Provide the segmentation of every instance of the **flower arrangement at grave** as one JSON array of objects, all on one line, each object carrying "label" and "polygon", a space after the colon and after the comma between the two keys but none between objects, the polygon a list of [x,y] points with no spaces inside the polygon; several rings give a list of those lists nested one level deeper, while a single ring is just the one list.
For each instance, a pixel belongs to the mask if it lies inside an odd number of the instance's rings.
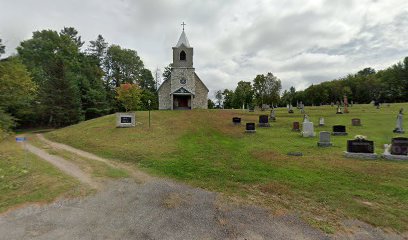
[{"label": "flower arrangement at grave", "polygon": [[366,140],[367,137],[362,135],[357,135],[353,138],[356,140],[358,140],[362,141]]}]

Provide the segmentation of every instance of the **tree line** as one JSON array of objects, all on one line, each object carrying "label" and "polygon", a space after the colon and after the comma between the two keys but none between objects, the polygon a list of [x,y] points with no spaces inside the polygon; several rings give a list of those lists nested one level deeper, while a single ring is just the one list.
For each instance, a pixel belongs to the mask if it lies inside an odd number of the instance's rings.
[{"label": "tree line", "polygon": [[215,107],[230,108],[238,108],[256,106],[260,107],[264,104],[271,106],[285,106],[289,104],[295,105],[300,102],[307,105],[322,105],[341,102],[346,95],[348,100],[356,103],[385,102],[408,102],[408,57],[405,57],[403,60],[383,70],[376,71],[375,69],[369,67],[341,78],[312,85],[305,89],[299,91],[293,86],[281,93],[281,81],[271,73],[257,75],[252,82],[248,81],[239,81],[234,91],[229,89],[217,90],[215,93],[216,102],[209,101],[209,108]]},{"label": "tree line", "polygon": [[[77,30],[71,27],[66,27],[59,32],[52,30],[35,31],[31,38],[21,42],[17,49],[17,54],[0,60],[0,129],[6,129],[17,125],[34,127],[41,126],[60,127],[123,110],[124,106],[117,96],[117,90],[123,83],[135,84],[140,88],[137,109],[146,110],[150,99],[152,109],[158,107],[158,99],[156,91],[156,84],[151,71],[145,68],[143,62],[136,51],[107,43],[103,37],[99,35],[85,47]],[[5,48],[0,38],[0,56],[5,53]]]},{"label": "tree line", "polygon": [[210,99],[208,104],[209,108],[217,107],[228,108],[250,108],[256,106],[262,107],[264,105],[275,105],[279,104],[281,88],[282,90],[281,80],[269,72],[270,73],[264,74],[260,74],[255,77],[252,82],[248,81],[239,81],[235,90],[223,89],[225,90],[217,90],[215,93],[216,103],[213,103]]},{"label": "tree line", "polygon": [[281,105],[288,103],[294,104],[301,101],[305,104],[310,105],[316,105],[329,104],[342,101],[344,96],[347,96],[349,101],[357,103],[369,103],[373,101],[378,102],[408,102],[408,57],[405,57],[403,60],[383,70],[376,71],[374,68],[366,68],[354,74],[350,74],[344,77],[330,81],[320,83],[315,85],[313,84],[304,90],[300,91],[296,91],[294,87],[284,91],[281,97]]}]

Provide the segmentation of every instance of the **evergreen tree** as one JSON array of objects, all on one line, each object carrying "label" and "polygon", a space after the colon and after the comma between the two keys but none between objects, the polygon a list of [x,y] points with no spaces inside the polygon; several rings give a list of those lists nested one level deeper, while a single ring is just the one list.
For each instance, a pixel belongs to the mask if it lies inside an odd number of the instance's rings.
[{"label": "evergreen tree", "polygon": [[29,70],[34,80],[39,87],[38,99],[35,101],[41,104],[35,107],[37,121],[46,124],[59,127],[75,123],[82,119],[81,102],[79,84],[81,78],[78,69],[80,65],[80,52],[78,42],[74,41],[73,35],[64,33],[59,34],[53,30],[34,31],[32,39],[23,41],[17,49],[19,55]]}]

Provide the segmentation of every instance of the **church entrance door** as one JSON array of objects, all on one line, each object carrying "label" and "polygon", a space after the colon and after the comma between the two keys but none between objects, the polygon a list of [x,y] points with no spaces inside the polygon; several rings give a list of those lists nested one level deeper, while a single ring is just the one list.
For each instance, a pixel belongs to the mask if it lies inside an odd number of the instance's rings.
[{"label": "church entrance door", "polygon": [[176,110],[191,109],[191,96],[187,95],[174,95],[173,108],[174,109]]}]

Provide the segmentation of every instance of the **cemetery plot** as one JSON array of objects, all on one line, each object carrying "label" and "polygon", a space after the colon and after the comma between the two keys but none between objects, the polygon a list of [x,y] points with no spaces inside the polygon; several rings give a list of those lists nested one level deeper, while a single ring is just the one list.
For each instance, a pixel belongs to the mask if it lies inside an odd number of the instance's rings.
[{"label": "cemetery plot", "polygon": [[[302,127],[298,121],[302,117],[299,111],[290,115],[284,107],[275,109],[279,120],[274,123],[273,129],[264,129],[254,134],[245,134],[246,129],[250,132],[254,132],[259,119],[260,110],[252,113],[242,110],[178,111],[154,111],[155,120],[151,129],[141,127],[131,128],[124,132],[114,127],[115,116],[108,116],[84,122],[74,126],[47,134],[51,138],[106,157],[133,163],[154,173],[179,180],[192,185],[237,196],[248,195],[253,196],[256,200],[274,208],[287,210],[287,206],[308,216],[316,210],[327,220],[319,221],[319,226],[323,225],[333,229],[345,217],[360,220],[376,226],[402,231],[408,230],[408,197],[406,193],[408,165],[400,162],[378,161],[362,161],[354,158],[344,159],[344,152],[347,148],[347,138],[331,136],[330,140],[321,138],[317,139],[303,138],[291,131],[295,121],[295,131]],[[349,136],[364,134],[373,142],[374,153],[382,152],[381,146],[391,143],[391,139],[397,135],[391,132],[395,126],[396,112],[402,107],[408,109],[408,104],[394,104],[389,108],[376,109],[367,105],[354,104],[350,114],[335,115],[335,106],[307,107],[307,112],[315,122],[322,116],[325,120],[325,126],[320,129],[332,133],[332,125],[349,126],[352,118],[364,119],[364,128],[354,127],[347,129]],[[148,112],[138,112],[138,122],[148,123]],[[232,124],[232,117],[242,116],[242,127],[237,127]],[[330,142],[336,147],[319,148],[316,142]],[[279,201],[274,201],[276,194],[287,204],[282,207]],[[304,153],[301,157],[288,156],[287,153]],[[322,208],[322,200],[326,207]]]}]

